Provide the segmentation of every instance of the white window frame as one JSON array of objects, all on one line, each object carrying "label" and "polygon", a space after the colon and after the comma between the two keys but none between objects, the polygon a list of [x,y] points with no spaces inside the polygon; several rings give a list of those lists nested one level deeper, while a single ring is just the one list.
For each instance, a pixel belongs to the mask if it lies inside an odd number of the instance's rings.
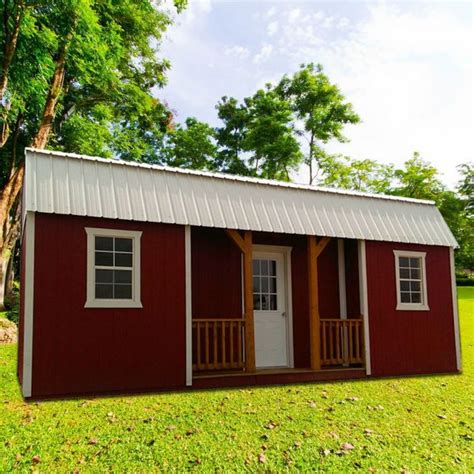
[{"label": "white window frame", "polygon": [[[397,299],[397,303],[396,310],[405,311],[429,311],[427,292],[426,265],[426,252],[422,252],[399,250],[394,250],[395,262],[395,272]],[[419,303],[411,303],[401,302],[400,281],[400,274],[399,261],[400,257],[413,258],[421,258],[421,297],[422,301]]]},{"label": "white window frame", "polygon": [[[140,266],[141,255],[140,254],[140,243],[142,231],[135,231],[86,227],[85,229],[87,236],[87,296],[85,304],[85,308],[142,308],[141,297]],[[108,237],[127,238],[132,239],[133,250],[132,271],[132,299],[97,299],[95,296],[95,236],[100,237]]]}]

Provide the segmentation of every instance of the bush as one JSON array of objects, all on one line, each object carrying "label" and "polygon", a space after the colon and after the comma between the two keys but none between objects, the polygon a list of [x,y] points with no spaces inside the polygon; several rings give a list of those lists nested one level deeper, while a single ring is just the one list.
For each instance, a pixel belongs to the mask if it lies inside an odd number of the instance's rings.
[{"label": "bush", "polygon": [[457,278],[456,281],[456,285],[459,286],[465,287],[468,286],[474,286],[474,279],[470,278]]},{"label": "bush", "polygon": [[8,319],[18,325],[19,319],[20,294],[19,282],[15,281],[13,283],[13,287],[11,295],[7,298],[5,300],[6,315]]}]

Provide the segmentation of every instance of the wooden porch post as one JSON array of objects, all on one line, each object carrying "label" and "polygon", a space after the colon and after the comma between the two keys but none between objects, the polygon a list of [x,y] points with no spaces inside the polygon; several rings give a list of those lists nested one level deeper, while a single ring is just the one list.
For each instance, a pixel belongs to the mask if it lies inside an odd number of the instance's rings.
[{"label": "wooden porch post", "polygon": [[244,308],[245,330],[245,370],[249,373],[254,373],[256,369],[255,354],[254,318],[253,303],[253,269],[252,246],[252,231],[248,230],[244,232],[243,239],[238,231],[229,229],[226,232],[241,250],[243,254],[243,272],[244,294]]},{"label": "wooden porch post", "polygon": [[330,238],[326,237],[322,238],[318,243],[315,236],[308,234],[307,239],[308,273],[308,289],[310,322],[309,326],[310,332],[310,365],[312,370],[321,370],[320,326],[319,298],[318,285],[318,274],[317,261],[318,257],[330,241]]}]

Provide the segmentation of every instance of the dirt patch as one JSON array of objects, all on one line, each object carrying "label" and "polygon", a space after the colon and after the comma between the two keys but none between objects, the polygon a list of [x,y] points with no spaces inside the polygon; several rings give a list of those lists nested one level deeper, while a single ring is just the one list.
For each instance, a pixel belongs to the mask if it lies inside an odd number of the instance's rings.
[{"label": "dirt patch", "polygon": [[16,324],[4,318],[0,318],[0,344],[5,343],[17,343],[17,336],[18,332]]}]

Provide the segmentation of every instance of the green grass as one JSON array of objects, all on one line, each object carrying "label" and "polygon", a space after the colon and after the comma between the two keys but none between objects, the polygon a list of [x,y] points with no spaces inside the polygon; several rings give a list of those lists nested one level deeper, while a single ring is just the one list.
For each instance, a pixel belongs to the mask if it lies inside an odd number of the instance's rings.
[{"label": "green grass", "polygon": [[[356,469],[384,471],[473,472],[474,328],[474,288],[459,288],[462,331],[464,373],[460,375],[301,385],[261,388],[217,390],[129,397],[26,403],[21,398],[15,375],[16,345],[0,346],[0,472],[13,470],[51,472],[147,471],[218,470],[320,470],[330,472],[343,472]],[[342,449],[343,443],[350,443],[355,449]]]}]

